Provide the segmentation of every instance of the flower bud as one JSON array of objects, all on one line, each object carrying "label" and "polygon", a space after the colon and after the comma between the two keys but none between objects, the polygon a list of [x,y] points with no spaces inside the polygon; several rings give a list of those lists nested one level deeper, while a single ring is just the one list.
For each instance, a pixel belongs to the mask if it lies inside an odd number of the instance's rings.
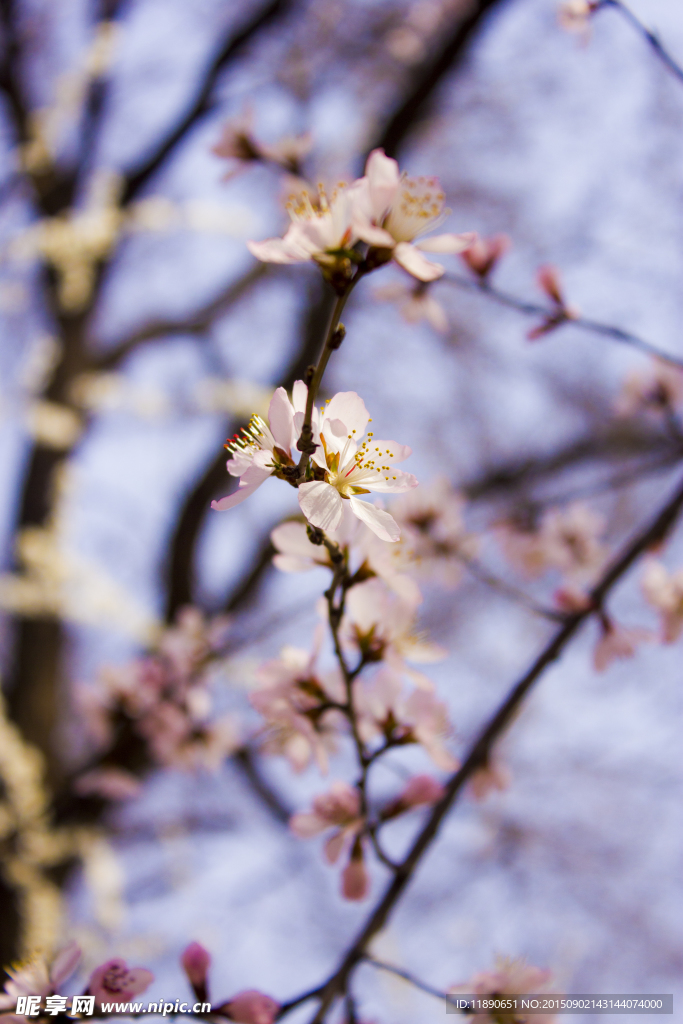
[{"label": "flower bud", "polygon": [[197,942],[192,942],[184,951],[181,957],[181,964],[190,982],[198,1000],[202,1002],[207,1001],[207,974],[211,961],[210,955],[206,949]]},{"label": "flower bud", "polygon": [[273,1024],[281,1005],[270,997],[256,990],[246,990],[234,996],[230,1001],[218,1009],[223,1013],[238,1024]]},{"label": "flower bud", "polygon": [[443,797],[445,791],[443,787],[436,779],[429,775],[423,774],[410,779],[401,795],[394,801],[385,807],[380,817],[385,820],[395,817],[417,806],[435,803]]},{"label": "flower bud", "polygon": [[354,845],[349,863],[342,873],[342,894],[346,900],[361,901],[368,895],[370,882],[369,876],[365,866],[361,841],[357,839]]}]

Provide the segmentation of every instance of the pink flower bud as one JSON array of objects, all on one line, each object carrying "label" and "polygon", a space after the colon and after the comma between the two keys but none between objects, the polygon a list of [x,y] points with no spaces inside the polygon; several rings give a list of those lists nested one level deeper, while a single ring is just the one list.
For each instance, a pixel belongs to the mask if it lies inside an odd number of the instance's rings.
[{"label": "pink flower bud", "polygon": [[430,775],[424,774],[411,778],[400,796],[383,809],[381,816],[384,820],[395,817],[414,807],[427,804],[433,804],[442,798],[445,791],[441,783]]},{"label": "pink flower bud", "polygon": [[153,975],[149,970],[142,968],[129,969],[125,961],[117,957],[107,962],[95,969],[91,976],[88,987],[88,992],[96,997],[97,1002],[116,1000],[122,1002],[126,1002],[142,992],[149,986],[154,979]]},{"label": "pink flower bud", "polygon": [[227,1003],[222,1006],[220,1010],[238,1024],[273,1024],[281,1005],[270,997],[255,990],[246,990],[237,994]]},{"label": "pink flower bud", "polygon": [[207,973],[211,963],[211,957],[207,950],[197,942],[192,942],[184,951],[181,957],[181,964],[199,1000],[205,1002],[207,981]]},{"label": "pink flower bud", "polygon": [[511,242],[508,236],[502,233],[487,239],[476,238],[469,248],[459,255],[471,270],[483,279],[489,275],[498,261],[510,247]]},{"label": "pink flower bud", "polygon": [[540,287],[553,302],[559,307],[564,308],[565,304],[560,281],[559,271],[553,265],[545,265],[538,268],[537,275],[537,280]]},{"label": "pink flower bud", "polygon": [[342,894],[346,900],[361,901],[368,895],[370,882],[368,873],[365,867],[361,844],[357,842],[354,846],[351,857],[347,866],[342,873]]}]

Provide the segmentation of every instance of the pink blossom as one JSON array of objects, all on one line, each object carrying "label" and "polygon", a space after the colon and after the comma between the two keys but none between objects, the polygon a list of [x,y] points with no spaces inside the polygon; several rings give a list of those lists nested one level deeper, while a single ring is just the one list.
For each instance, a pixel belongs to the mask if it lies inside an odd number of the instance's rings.
[{"label": "pink blossom", "polygon": [[528,340],[536,340],[560,326],[568,320],[577,319],[579,314],[576,309],[567,305],[564,298],[559,272],[555,267],[548,265],[540,267],[537,272],[537,280],[539,285],[553,304],[554,308],[539,325],[528,332],[527,336]]},{"label": "pink blossom", "polygon": [[138,795],[141,788],[141,781],[130,772],[123,768],[103,766],[84,773],[75,780],[74,787],[75,791],[81,795],[98,794],[107,800],[118,801],[130,799]]},{"label": "pink blossom", "polygon": [[315,670],[316,648],[312,653],[288,646],[283,649],[279,657],[263,664],[257,672],[257,678],[262,685],[250,695],[250,703],[264,718],[268,727],[262,749],[267,753],[285,755],[295,771],[301,771],[315,758],[321,770],[326,772],[328,767],[328,753],[334,750],[336,736],[345,723],[338,711],[323,708],[330,701],[343,702],[345,698],[344,687],[338,669],[322,674]]},{"label": "pink blossom", "polygon": [[604,564],[606,552],[599,538],[605,527],[604,519],[584,504],[577,502],[563,509],[551,508],[544,513],[537,528],[530,530],[520,530],[512,524],[503,524],[498,527],[498,534],[505,553],[509,560],[531,578],[553,568],[559,570],[572,580],[581,580],[594,575]]},{"label": "pink blossom", "polygon": [[129,969],[125,961],[119,958],[115,958],[96,968],[92,974],[88,986],[88,992],[94,995],[98,1004],[114,1000],[121,1002],[129,1001],[147,989],[154,979],[154,975],[149,970],[142,968]]},{"label": "pink blossom", "polygon": [[325,478],[301,484],[298,489],[300,508],[310,524],[325,530],[338,528],[342,520],[344,501],[348,500],[352,513],[368,526],[381,540],[395,542],[399,540],[400,532],[394,520],[388,513],[361,499],[357,495],[371,492],[396,493],[408,490],[417,485],[416,477],[393,467],[411,454],[410,447],[393,442],[375,439],[372,431],[365,436],[370,418],[362,399],[353,391],[335,394],[325,409],[319,436],[320,443],[313,456],[313,462],[324,471]]},{"label": "pink blossom", "polygon": [[646,412],[652,413],[661,418],[662,414],[671,413],[683,405],[683,370],[660,359],[653,359],[646,369],[633,372],[627,377],[615,406],[616,414],[626,417]]},{"label": "pink blossom", "polygon": [[643,578],[642,587],[645,598],[660,613],[662,621],[662,637],[665,643],[673,643],[683,634],[683,569],[670,574],[662,563],[652,560],[646,566]]},{"label": "pink blossom", "polygon": [[425,675],[408,666],[405,662],[422,663],[433,663],[441,660],[448,654],[445,649],[429,641],[416,628],[417,603],[412,599],[407,600],[388,587],[384,580],[373,578],[355,586],[348,592],[341,632],[344,643],[358,647],[368,661],[382,660],[398,673],[405,673],[419,686],[431,688],[431,683]]},{"label": "pink blossom", "polygon": [[452,731],[446,705],[437,699],[433,693],[425,689],[416,689],[405,695],[402,677],[390,668],[384,668],[370,681],[358,679],[354,685],[354,704],[358,718],[358,729],[362,739],[367,743],[382,738],[398,743],[420,743],[437,766],[450,772],[457,767],[457,762],[448,749],[446,742]]},{"label": "pink blossom", "polygon": [[386,285],[374,290],[374,296],[377,300],[396,302],[400,314],[407,323],[412,324],[425,320],[437,333],[446,334],[449,329],[449,321],[443,306],[434,297],[427,283],[419,281],[411,286],[398,283]]},{"label": "pink blossom", "polygon": [[[461,993],[474,994],[482,996],[499,995],[516,995],[528,993],[541,993],[547,991],[551,977],[551,972],[526,964],[523,960],[498,957],[493,970],[478,973],[466,982],[450,988],[448,993],[455,995]],[[498,1014],[482,1011],[467,1018],[474,1024],[494,1024],[498,1019]],[[540,1024],[551,1024],[555,1019],[555,1014],[534,1014],[534,1021]]]},{"label": "pink blossom", "polygon": [[444,267],[427,259],[422,253],[458,253],[467,248],[475,238],[474,233],[456,234],[444,234],[422,239],[424,234],[438,226],[444,220],[444,195],[437,177],[408,178],[406,174],[400,175],[397,162],[385,155],[383,150],[377,149],[370,154],[365,169],[365,176],[353,184],[353,229],[356,236],[387,255],[420,281],[431,281],[443,276]]},{"label": "pink blossom", "polygon": [[358,239],[357,233],[352,229],[352,190],[342,182],[329,194],[319,185],[317,195],[307,189],[289,197],[287,208],[292,223],[283,238],[273,238],[260,242],[248,242],[249,251],[261,261],[285,264],[313,261],[319,264],[325,270],[329,270],[340,264]]},{"label": "pink blossom", "polygon": [[[232,457],[227,462],[228,473],[240,479],[238,489],[230,495],[211,503],[211,507],[218,511],[225,511],[239,504],[254,492],[271,475],[282,477],[285,471],[295,466],[291,451],[297,440],[303,418],[307,393],[306,385],[301,381],[296,381],[291,402],[284,388],[280,387],[275,392],[269,406],[267,422],[257,415],[252,416],[248,427],[225,444]],[[298,412],[300,421],[296,430],[295,421]]]},{"label": "pink blossom", "polygon": [[274,1024],[280,1005],[276,1000],[256,990],[245,990],[235,995],[229,1001],[218,1008],[220,1012],[239,1024]]},{"label": "pink blossom", "polygon": [[404,544],[417,573],[450,588],[458,584],[462,576],[463,562],[476,556],[478,548],[477,538],[466,530],[464,518],[465,500],[453,489],[447,478],[439,477],[428,485],[422,485],[394,500],[391,506],[392,514],[401,528]]},{"label": "pink blossom", "polygon": [[494,790],[503,791],[509,787],[511,779],[509,769],[493,761],[474,772],[469,781],[469,786],[472,794],[476,800],[482,801]]},{"label": "pink blossom", "polygon": [[290,820],[290,829],[300,838],[311,838],[331,828],[335,828],[333,835],[325,842],[325,856],[329,863],[335,863],[348,843],[355,838],[364,826],[364,818],[361,813],[360,795],[357,789],[344,782],[338,781],[332,784],[329,791],[314,798],[312,812],[298,812]]},{"label": "pink blossom", "polygon": [[639,645],[654,639],[652,632],[639,627],[629,628],[624,627],[605,618],[602,623],[602,629],[601,636],[595,648],[593,660],[595,669],[603,672],[615,659],[626,659],[634,656]]},{"label": "pink blossom", "polygon": [[469,268],[482,279],[486,279],[502,256],[507,252],[511,245],[511,239],[506,234],[498,234],[489,238],[476,238],[468,249],[461,253],[461,258]]},{"label": "pink blossom", "polygon": [[412,777],[407,784],[402,793],[382,810],[380,817],[384,820],[395,817],[415,807],[432,804],[441,800],[445,793],[443,785],[432,776],[423,774]]},{"label": "pink blossom", "polygon": [[312,138],[309,133],[294,137],[284,137],[277,142],[269,145],[256,140],[253,129],[254,125],[254,111],[249,107],[240,115],[230,119],[224,123],[219,141],[211,150],[215,155],[224,159],[246,162],[264,161],[273,163],[292,173],[297,173],[301,159],[311,150]]},{"label": "pink blossom", "polygon": [[571,33],[577,33],[586,36],[590,27],[590,18],[599,5],[595,0],[563,0],[558,9],[558,21],[562,29]]},{"label": "pink blossom", "polygon": [[[77,942],[70,942],[59,952],[50,965],[43,956],[38,955],[14,966],[5,968],[8,977],[5,983],[4,992],[0,994],[0,1011],[14,1009],[18,997],[29,995],[44,997],[58,992],[61,987],[74,973],[78,967],[81,959],[81,950]],[[6,1020],[6,1015],[2,1015]]]}]

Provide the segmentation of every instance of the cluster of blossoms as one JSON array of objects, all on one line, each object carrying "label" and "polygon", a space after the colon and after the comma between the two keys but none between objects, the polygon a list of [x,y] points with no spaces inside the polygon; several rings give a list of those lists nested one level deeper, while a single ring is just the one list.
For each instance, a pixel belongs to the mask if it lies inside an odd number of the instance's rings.
[{"label": "cluster of blossoms", "polygon": [[537,523],[503,522],[497,528],[498,537],[505,554],[513,566],[529,578],[538,577],[550,570],[558,570],[569,583],[577,584],[593,578],[605,563],[607,552],[601,540],[605,527],[604,519],[585,504],[577,502],[563,508],[551,508],[545,511]]},{"label": "cluster of blossoms", "polygon": [[193,770],[215,770],[239,745],[238,729],[231,715],[212,716],[211,671],[229,625],[223,617],[208,622],[196,608],[186,608],[179,613],[176,624],[163,632],[154,651],[123,666],[105,668],[95,686],[81,691],[79,698],[89,730],[102,754],[97,767],[81,774],[76,782],[80,794],[97,793],[108,799],[120,799],[135,795],[139,786],[139,778],[130,768],[143,771],[153,765]]},{"label": "cluster of blossoms", "polygon": [[[82,959],[82,952],[77,943],[71,942],[55,958],[50,965],[41,954],[7,969],[8,977],[4,992],[0,994],[0,1024],[25,1024],[29,1021],[49,1020],[58,1015],[110,1017],[113,1004],[126,1004],[144,992],[154,980],[154,974],[145,968],[130,968],[122,958],[111,959],[93,970],[83,994],[67,997],[58,993],[78,970]],[[211,1005],[209,1001],[208,972],[211,956],[200,944],[192,942],[181,955],[181,964],[199,1003],[209,1006],[212,1015],[241,1024],[274,1024],[280,1005],[275,999],[255,990],[241,991],[219,1005]],[[16,1012],[19,999],[26,1012]]]}]

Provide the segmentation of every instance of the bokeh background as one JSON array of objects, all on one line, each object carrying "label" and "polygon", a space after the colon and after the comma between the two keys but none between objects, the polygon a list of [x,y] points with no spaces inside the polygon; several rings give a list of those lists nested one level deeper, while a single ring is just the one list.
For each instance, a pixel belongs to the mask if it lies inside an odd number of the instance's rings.
[{"label": "bokeh background", "polygon": [[[256,665],[286,644],[310,645],[325,572],[286,577],[269,567],[268,532],[297,508],[294,492],[273,480],[229,514],[211,513],[208,502],[226,491],[222,446],[226,435],[311,361],[329,300],[313,267],[257,267],[244,242],[279,234],[285,225],[283,173],[257,162],[228,162],[212,153],[226,120],[250,113],[254,134],[265,143],[310,131],[313,145],[301,168],[312,181],[355,177],[369,149],[381,144],[412,173],[439,175],[452,213],[448,230],[509,234],[513,246],[494,273],[497,285],[524,300],[543,302],[534,274],[541,263],[559,267],[569,300],[587,317],[624,328],[683,358],[682,88],[617,12],[601,11],[587,40],[560,30],[555,0],[279,0],[133,0],[119,5],[55,0],[2,0],[4,62],[0,85],[1,538],[2,663],[9,716],[45,758],[48,792],[57,792],[88,750],[73,689],[93,685],[103,664],[126,662],[186,603],[233,615],[231,652],[220,673],[218,705],[239,715],[246,736],[257,724],[246,699]],[[469,797],[456,809],[374,950],[440,988],[464,980],[503,952],[553,969],[560,991],[681,993],[681,647],[650,645],[598,675],[590,661],[598,630],[591,623],[533,694],[500,748],[512,785],[479,804]],[[348,337],[330,365],[325,390],[358,390],[382,434],[413,446],[409,469],[425,482],[444,475],[469,498],[468,524],[483,535],[483,559],[500,576],[513,578],[489,530],[502,516],[583,498],[606,518],[608,543],[615,547],[663,501],[681,470],[660,423],[614,415],[626,375],[648,366],[647,355],[569,325],[532,344],[525,334],[537,321],[463,286],[468,273],[454,256],[432,293],[448,313],[448,331],[406,322],[375,290],[403,277],[385,268],[357,288],[345,315]],[[82,859],[48,871],[31,927],[48,941],[81,939],[90,965],[119,954],[156,972],[150,997],[187,997],[178,954],[194,938],[212,950],[215,998],[253,986],[284,1000],[317,984],[333,967],[367,910],[338,898],[338,876],[259,799],[241,764],[228,760],[215,775],[153,771],[138,798],[103,812]],[[483,582],[467,577],[453,593],[427,586],[423,624],[450,653],[432,672],[456,726],[456,751],[464,745],[548,637],[552,626]],[[364,1020],[440,1020],[444,1007],[398,980],[361,968],[354,986]],[[302,809],[326,785],[314,769],[296,777],[281,759],[258,759],[258,773],[285,809]],[[44,227],[69,209],[129,211],[126,231],[100,222],[87,255]],[[683,60],[683,12],[673,0],[632,0],[631,6]],[[26,943],[17,886],[4,877],[0,933],[4,962]],[[617,619],[655,628],[633,572],[611,603]],[[52,151],[26,155],[37,113],[47,110]],[[91,47],[98,18],[114,23],[97,53]],[[667,547],[667,564],[681,564],[683,531]],[[396,757],[395,772],[428,764],[417,755]],[[391,840],[400,852],[415,825],[407,824]],[[347,777],[350,761],[335,759],[331,777]],[[539,599],[553,589],[545,582],[529,586]]]}]

